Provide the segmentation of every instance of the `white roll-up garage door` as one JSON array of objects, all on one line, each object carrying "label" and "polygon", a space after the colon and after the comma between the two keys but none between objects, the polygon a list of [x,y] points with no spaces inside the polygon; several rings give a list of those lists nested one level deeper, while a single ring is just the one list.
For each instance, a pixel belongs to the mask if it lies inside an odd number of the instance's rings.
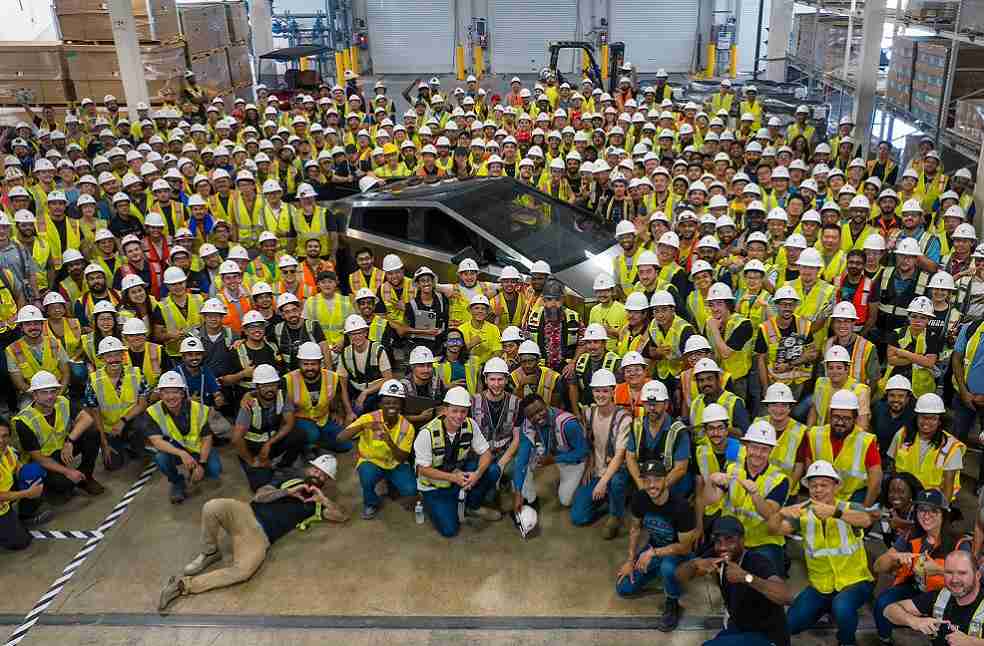
[{"label": "white roll-up garage door", "polygon": [[[549,63],[547,42],[557,40],[573,40],[577,32],[577,0],[544,0],[540,2],[530,2],[526,0],[489,0],[491,19],[491,68],[494,72],[508,74],[537,72]],[[562,72],[569,71],[572,53],[568,52],[560,58],[559,67]]]},{"label": "white roll-up garage door", "polygon": [[611,5],[613,15],[610,40],[614,42],[623,41],[626,46],[626,60],[634,65],[640,72],[651,73],[662,67],[668,72],[690,72],[697,40],[698,4],[695,0],[618,0]]},{"label": "white roll-up garage door", "polygon": [[451,73],[454,68],[454,26],[451,0],[416,0],[409,2],[402,0],[367,0],[367,13],[369,29],[369,44],[375,74],[398,73]]},{"label": "white roll-up garage door", "polygon": [[[752,73],[754,69],[756,36],[758,32],[759,8],[759,0],[741,0],[741,5],[737,28],[738,68],[739,73]],[[764,0],[762,8],[762,24],[760,58],[767,56],[768,27],[770,18],[771,4],[770,0]],[[760,61],[759,69],[764,72],[766,68],[766,63]]]}]

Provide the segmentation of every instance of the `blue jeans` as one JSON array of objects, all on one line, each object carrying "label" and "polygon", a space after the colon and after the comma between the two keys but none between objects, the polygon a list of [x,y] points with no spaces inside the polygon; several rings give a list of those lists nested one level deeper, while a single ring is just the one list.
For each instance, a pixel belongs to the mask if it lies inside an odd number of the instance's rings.
[{"label": "blue jeans", "polygon": [[916,586],[908,583],[898,585],[892,585],[882,592],[877,599],[874,606],[874,615],[879,637],[886,639],[890,638],[895,625],[887,619],[884,614],[885,610],[890,604],[918,596],[920,592]]},{"label": "blue jeans", "polygon": [[855,645],[860,608],[872,597],[874,586],[873,581],[863,581],[850,586],[838,592],[825,594],[819,592],[810,585],[800,592],[787,612],[787,624],[791,635],[796,635],[810,628],[825,614],[832,614],[837,630],[837,642],[842,645]]},{"label": "blue jeans", "polygon": [[612,478],[608,484],[605,498],[595,501],[592,497],[593,490],[601,479],[593,476],[586,484],[579,486],[575,492],[570,512],[572,523],[577,526],[589,525],[606,513],[618,519],[624,517],[628,479],[628,475],[625,469],[619,469]]},{"label": "blue jeans", "polygon": [[955,394],[952,399],[952,407],[954,415],[953,420],[953,426],[954,434],[957,438],[966,443],[969,435],[974,435],[976,441],[976,433],[978,425],[984,418],[984,412],[977,411],[968,407],[959,396],[959,394]]},{"label": "blue jeans", "polygon": [[[647,568],[644,572],[635,571],[632,577],[624,577],[616,581],[616,591],[619,596],[626,597],[634,596],[641,593],[650,582],[657,578],[662,579],[666,598],[679,599],[681,595],[681,587],[675,575],[676,569],[682,562],[689,560],[690,556],[685,557],[675,556],[655,557],[651,559]],[[636,558],[650,547],[648,544],[637,553]]]},{"label": "blue jeans", "polygon": [[[155,455],[154,459],[161,472],[165,475],[170,483],[184,487],[186,483],[185,478],[178,470],[182,463],[178,457],[162,451],[158,451]],[[205,477],[211,479],[217,479],[222,471],[222,466],[217,451],[213,449],[209,454],[206,464],[204,465]],[[196,453],[190,453],[197,461],[200,456]]]},{"label": "blue jeans", "polygon": [[749,547],[747,551],[758,554],[768,559],[773,565],[776,571],[781,578],[786,578],[785,565],[785,551],[784,546],[772,544],[768,544],[754,547]]},{"label": "blue jeans", "polygon": [[[445,537],[453,537],[460,531],[460,524],[457,511],[460,487],[454,484],[450,486],[428,491],[421,492],[425,511],[440,534]],[[497,463],[493,462],[480,479],[478,483],[467,492],[465,504],[468,509],[477,509],[490,489],[494,487],[499,478],[500,469]],[[474,471],[477,467],[477,461],[472,461],[463,467],[462,471]]]},{"label": "blue jeans", "polygon": [[409,463],[402,463],[392,469],[385,469],[368,461],[364,461],[356,467],[363,495],[364,506],[379,507],[380,499],[375,490],[375,486],[380,480],[384,480],[397,490],[399,495],[404,498],[416,495],[416,479],[412,468]]},{"label": "blue jeans", "polygon": [[320,442],[322,446],[334,452],[347,452],[353,449],[353,443],[350,441],[338,442],[336,439],[343,429],[339,424],[330,419],[322,426],[318,426],[314,421],[306,419],[297,419],[294,426],[305,433],[307,439],[308,447]]},{"label": "blue jeans", "polygon": [[808,414],[813,402],[813,394],[804,395],[794,407],[790,415],[797,420],[805,424],[808,417]]},{"label": "blue jeans", "polygon": [[762,633],[758,632],[743,632],[732,626],[723,629],[712,639],[704,642],[702,646],[770,646],[774,643]]}]

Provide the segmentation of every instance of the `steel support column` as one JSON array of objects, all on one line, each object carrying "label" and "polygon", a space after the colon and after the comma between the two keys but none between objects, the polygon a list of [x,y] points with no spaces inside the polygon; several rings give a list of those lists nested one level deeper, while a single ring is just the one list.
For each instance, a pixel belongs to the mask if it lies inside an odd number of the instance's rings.
[{"label": "steel support column", "polygon": [[150,103],[146,80],[143,71],[142,59],[135,27],[133,8],[131,0],[108,0],[107,4],[112,25],[112,32],[117,54],[121,80],[131,121],[138,120],[137,103]]},{"label": "steel support column", "polygon": [[863,13],[863,35],[858,67],[856,75],[857,87],[854,103],[854,121],[856,125],[856,136],[862,145],[862,159],[866,156],[870,148],[873,117],[875,109],[877,78],[881,47],[886,0],[866,0]]},{"label": "steel support column", "polygon": [[768,25],[767,56],[768,61],[765,66],[767,80],[775,82],[782,82],[786,80],[786,64],[785,57],[789,47],[789,43],[793,22],[793,0],[771,0],[770,12]]}]

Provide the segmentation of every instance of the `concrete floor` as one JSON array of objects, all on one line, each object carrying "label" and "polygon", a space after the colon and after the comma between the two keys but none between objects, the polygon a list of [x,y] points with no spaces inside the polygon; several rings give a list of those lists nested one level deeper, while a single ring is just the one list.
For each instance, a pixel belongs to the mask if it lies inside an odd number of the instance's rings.
[{"label": "concrete floor", "polygon": [[[209,483],[181,506],[168,504],[166,482],[156,474],[56,599],[23,644],[73,643],[153,645],[272,643],[326,643],[371,644],[382,643],[435,644],[473,642],[541,644],[628,643],[654,637],[667,644],[698,644],[712,636],[720,624],[722,605],[716,586],[707,580],[690,583],[682,600],[686,615],[679,631],[669,636],[647,629],[662,610],[663,596],[655,593],[635,600],[619,599],[614,592],[614,575],[628,548],[625,534],[610,543],[600,539],[600,526],[575,529],[556,500],[556,478],[540,478],[542,535],[523,542],[509,520],[476,528],[466,526],[455,540],[441,539],[429,525],[415,526],[413,515],[394,504],[385,505],[377,521],[357,519],[361,503],[353,456],[341,456],[338,487],[340,500],[357,518],[344,526],[319,525],[306,532],[294,532],[274,546],[265,564],[251,581],[236,587],[178,600],[167,618],[156,615],[159,587],[197,553],[201,504],[210,496],[248,497],[250,492],[230,449],[223,449],[224,478],[218,483]],[[85,543],[79,540],[38,540],[26,553],[3,555],[4,587],[17,593],[0,595],[0,622],[12,629]],[[97,475],[109,491],[99,499],[78,497],[59,509],[50,529],[95,529],[139,475],[140,467],[134,463],[119,473]],[[806,576],[795,545],[791,584],[799,591]],[[832,634],[823,630],[796,640],[796,644],[829,643]],[[877,641],[866,610],[861,643]]]}]

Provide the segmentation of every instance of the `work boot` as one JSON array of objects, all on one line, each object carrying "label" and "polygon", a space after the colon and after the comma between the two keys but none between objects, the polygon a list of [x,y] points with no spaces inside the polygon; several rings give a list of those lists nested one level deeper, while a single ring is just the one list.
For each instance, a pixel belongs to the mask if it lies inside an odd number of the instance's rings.
[{"label": "work boot", "polygon": [[602,529],[602,538],[605,540],[611,540],[617,537],[621,524],[621,519],[613,516],[609,516],[606,521]]},{"label": "work boot", "polygon": [[172,504],[181,504],[187,497],[187,493],[184,485],[180,484],[171,484],[170,491],[170,500]]},{"label": "work boot", "polygon": [[90,475],[80,482],[78,486],[87,494],[91,496],[98,496],[105,492],[105,488]]},{"label": "work boot", "polygon": [[183,584],[180,578],[172,576],[162,590],[160,596],[158,607],[159,613],[164,614],[168,606],[175,600],[183,594],[184,590]]},{"label": "work boot", "polygon": [[662,632],[671,632],[678,626],[681,610],[678,599],[671,598],[667,597],[665,603],[664,612],[662,616],[656,620],[655,627]]},{"label": "work boot", "polygon": [[214,563],[221,561],[222,557],[220,552],[217,549],[209,553],[202,552],[191,562],[184,567],[184,575],[193,576],[202,572]]},{"label": "work boot", "polygon": [[502,514],[500,511],[486,507],[479,507],[475,509],[466,508],[466,515],[474,518],[478,518],[484,521],[493,522],[501,520]]}]

